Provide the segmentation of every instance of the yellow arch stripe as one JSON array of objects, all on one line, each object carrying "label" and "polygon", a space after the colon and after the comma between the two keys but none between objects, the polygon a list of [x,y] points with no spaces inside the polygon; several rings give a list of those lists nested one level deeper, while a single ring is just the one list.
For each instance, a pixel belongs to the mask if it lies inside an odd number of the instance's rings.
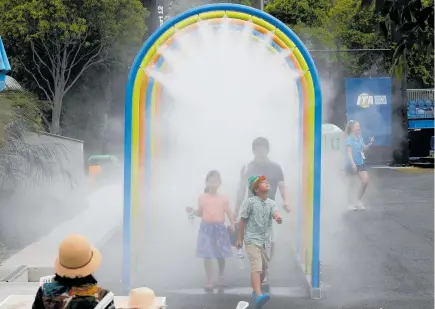
[{"label": "yellow arch stripe", "polygon": [[[292,51],[302,68],[307,85],[309,106],[307,110],[309,114],[304,119],[309,122],[304,124],[304,129],[307,129],[307,137],[304,143],[307,143],[307,147],[303,154],[311,156],[314,152],[314,106],[314,94],[313,81],[307,65],[302,55],[293,42],[279,30],[269,23],[263,20],[244,13],[229,11],[214,11],[193,16],[180,22],[164,33],[148,51],[142,61],[140,70],[135,79],[133,95],[133,115],[137,115],[139,107],[139,97],[142,81],[144,77],[144,69],[148,67],[153,57],[161,46],[171,38],[172,38],[176,31],[179,31],[201,20],[217,18],[222,18],[225,14],[230,18],[248,21],[249,20],[265,29],[272,32]],[[132,121],[132,129],[133,133],[132,140],[132,179],[138,179],[139,161],[139,134],[139,120],[134,118]],[[312,220],[307,219],[312,218],[313,184],[313,177],[307,177],[308,181],[306,190],[307,194],[307,199],[304,203],[307,211],[305,218],[307,220],[305,226],[305,235],[310,235],[312,232]],[[138,193],[138,181],[132,181],[132,201],[133,215],[136,213],[139,203],[136,198]],[[314,167],[314,158],[308,158],[307,175],[312,175]],[[312,246],[311,243],[305,243],[304,247],[311,251]],[[155,100],[153,100],[151,113],[155,113]],[[311,267],[311,262],[308,260],[306,264],[307,268]],[[307,237],[306,241],[312,242],[312,237]],[[311,252],[308,252],[308,257],[311,257]],[[156,96],[154,90],[152,96]]]}]

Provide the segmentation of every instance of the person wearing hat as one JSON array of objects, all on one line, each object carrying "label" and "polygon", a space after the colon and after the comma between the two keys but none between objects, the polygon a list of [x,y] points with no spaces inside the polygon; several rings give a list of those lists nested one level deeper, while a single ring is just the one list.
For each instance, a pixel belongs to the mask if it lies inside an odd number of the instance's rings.
[{"label": "person wearing hat", "polygon": [[[68,235],[61,243],[58,250],[58,256],[55,261],[54,266],[55,275],[52,281],[43,284],[38,290],[33,304],[32,309],[94,309],[98,304],[110,291],[103,289],[98,286],[93,274],[100,266],[102,258],[100,252],[95,248],[91,246],[87,239],[80,235]],[[112,301],[109,307],[114,305]]]},{"label": "person wearing hat", "polygon": [[146,287],[137,288],[130,290],[128,299],[126,303],[122,303],[116,307],[119,309],[158,309],[166,306],[161,302],[159,298],[155,296],[154,291]]},{"label": "person wearing hat", "polygon": [[[282,207],[288,214],[290,211],[290,199],[284,178],[284,174],[280,165],[269,158],[270,145],[269,140],[263,137],[256,137],[252,143],[252,151],[254,155],[254,159],[241,168],[240,181],[235,204],[235,216],[238,216],[247,191],[248,193],[248,197],[252,197],[253,193],[249,190],[248,190],[246,185],[249,178],[258,175],[264,175],[267,179],[271,189],[268,192],[268,197],[273,200],[275,200],[278,190],[282,199]],[[277,236],[277,232],[276,225],[273,223],[270,242],[270,260],[272,260],[275,249],[275,243]],[[270,290],[265,278],[263,285],[263,290]]]},{"label": "person wearing hat", "polygon": [[262,308],[270,299],[270,295],[262,292],[261,285],[265,277],[268,266],[269,258],[267,254],[266,247],[270,239],[273,219],[280,225],[282,222],[282,218],[277,209],[274,201],[268,197],[270,186],[265,176],[255,176],[249,178],[248,185],[249,189],[254,195],[246,200],[242,207],[241,216],[238,229],[238,238],[236,246],[241,249],[244,242],[247,255],[251,265],[251,283],[253,290],[252,296],[255,300],[255,304],[256,308]]}]

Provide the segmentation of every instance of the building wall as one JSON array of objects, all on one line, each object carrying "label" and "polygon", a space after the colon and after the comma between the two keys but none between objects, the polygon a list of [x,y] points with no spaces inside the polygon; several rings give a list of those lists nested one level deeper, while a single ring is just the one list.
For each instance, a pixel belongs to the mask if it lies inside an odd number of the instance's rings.
[{"label": "building wall", "polygon": [[27,135],[26,141],[30,144],[60,144],[64,149],[65,155],[60,160],[60,164],[65,170],[65,174],[69,174],[69,178],[57,173],[49,180],[43,178],[32,181],[6,185],[0,195],[0,233],[3,237],[6,246],[11,253],[15,252],[46,235],[58,225],[73,218],[87,207],[86,196],[88,192],[87,180],[84,175],[83,142],[75,140],[43,133],[39,134],[32,134]]}]

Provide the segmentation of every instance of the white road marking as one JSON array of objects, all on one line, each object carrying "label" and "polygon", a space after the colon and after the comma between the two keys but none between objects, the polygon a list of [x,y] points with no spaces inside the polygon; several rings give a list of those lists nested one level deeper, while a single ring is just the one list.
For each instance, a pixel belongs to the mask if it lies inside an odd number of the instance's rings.
[{"label": "white road marking", "polygon": [[[301,287],[271,287],[271,295],[281,296],[288,297],[306,297],[308,294],[305,288]],[[239,287],[237,288],[228,288],[224,289],[224,294],[237,295],[252,295],[252,287]],[[191,295],[201,295],[208,294],[201,288],[194,288],[192,289],[184,289],[174,290],[168,291],[169,293]],[[216,288],[214,294],[218,294],[218,290]]]}]

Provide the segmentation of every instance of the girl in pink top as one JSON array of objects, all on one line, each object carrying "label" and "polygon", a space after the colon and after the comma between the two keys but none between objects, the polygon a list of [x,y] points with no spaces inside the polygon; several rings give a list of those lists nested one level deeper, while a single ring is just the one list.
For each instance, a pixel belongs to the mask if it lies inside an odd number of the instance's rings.
[{"label": "girl in pink top", "polygon": [[234,231],[234,219],[231,211],[229,207],[229,198],[218,193],[218,189],[221,184],[221,178],[218,171],[210,171],[206,177],[206,187],[203,194],[198,198],[198,207],[196,211],[189,207],[187,209],[188,212],[193,213],[197,216],[203,218],[199,229],[197,243],[197,256],[204,259],[204,264],[207,277],[207,282],[204,288],[206,292],[212,292],[214,288],[213,279],[213,274],[212,259],[217,259],[219,268],[219,280],[218,287],[224,287],[223,278],[225,266],[225,259],[232,256],[230,240],[227,228],[225,226],[225,214],[230,221],[230,229]]}]

